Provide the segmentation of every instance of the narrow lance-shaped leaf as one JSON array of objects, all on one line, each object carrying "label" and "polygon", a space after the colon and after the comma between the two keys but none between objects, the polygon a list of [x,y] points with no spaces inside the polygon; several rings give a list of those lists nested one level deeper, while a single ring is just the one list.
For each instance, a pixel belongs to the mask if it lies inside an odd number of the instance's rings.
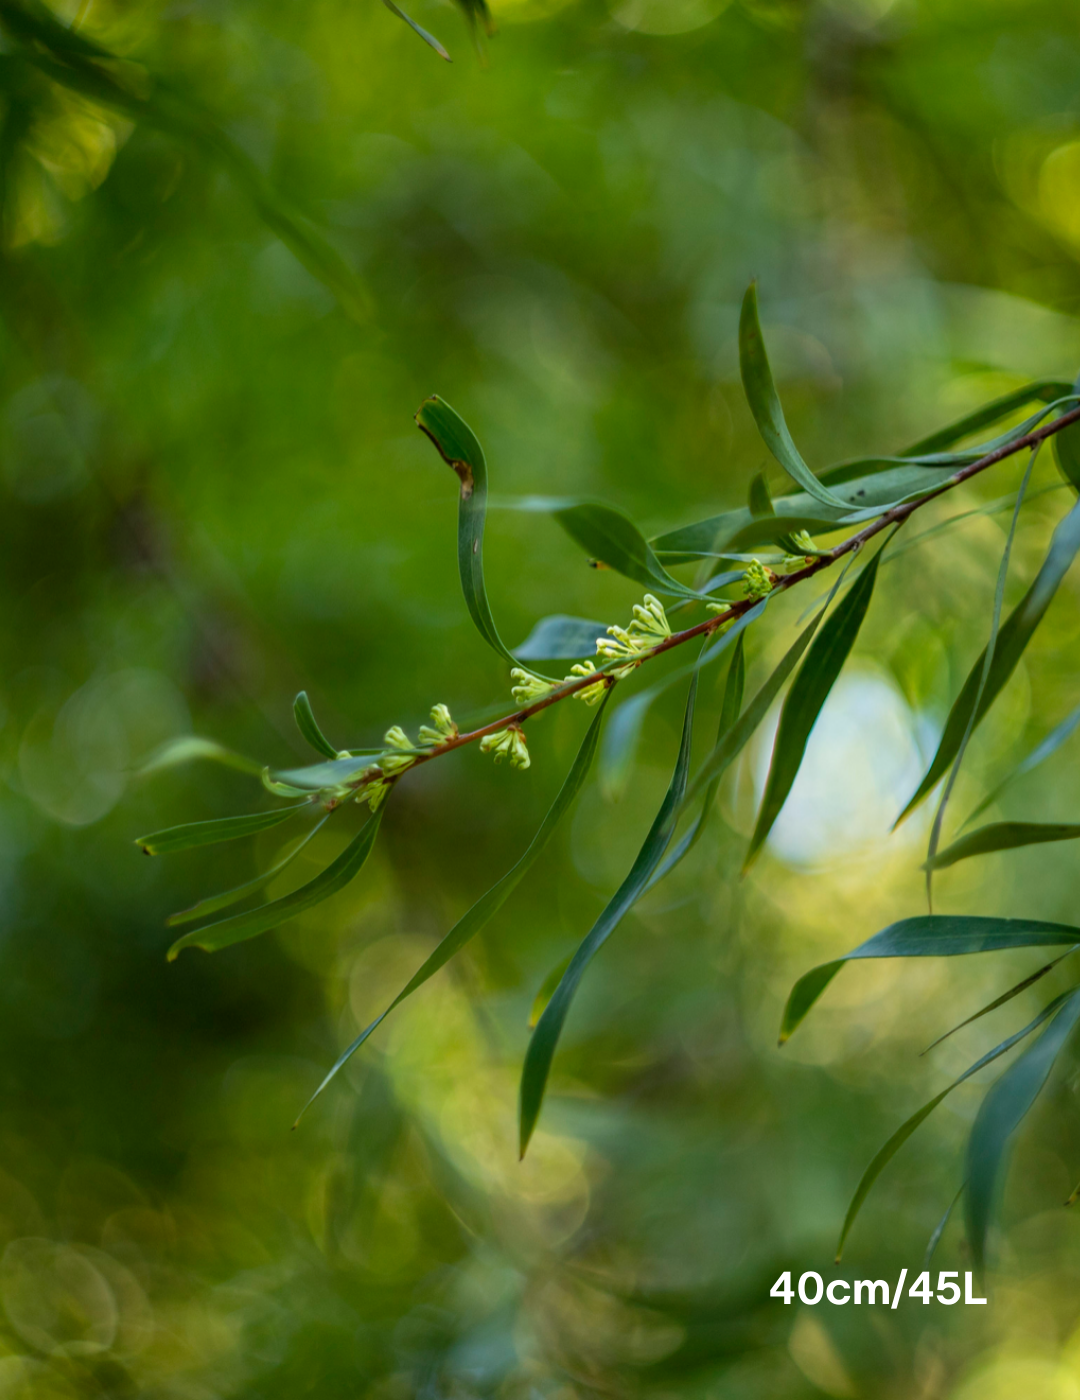
[{"label": "narrow lance-shaped leaf", "polygon": [[762,615],[767,598],[735,621],[719,639],[707,640],[695,661],[670,673],[660,681],[634,695],[620,705],[608,726],[601,749],[598,771],[601,785],[609,796],[617,798],[624,790],[634,762],[644,721],[650,708],[657,698],[716,658],[720,653],[742,636],[744,630]]},{"label": "narrow lance-shaped leaf", "polygon": [[527,1027],[530,1031],[534,1030],[542,1014],[569,965],[572,958],[572,954],[560,960],[548,973],[534,999],[527,1022]]},{"label": "narrow lance-shaped leaf", "polygon": [[135,843],[148,855],[166,854],[208,844],[215,844],[259,833],[283,822],[299,811],[310,807],[310,803],[306,801],[282,809],[186,824],[162,830],[136,839]]},{"label": "narrow lance-shaped leaf", "polygon": [[928,1270],[934,1254],[948,1224],[950,1218],[963,1193],[966,1186],[966,1180],[959,1188],[930,1236],[923,1258],[921,1267],[923,1271]]},{"label": "narrow lance-shaped leaf", "polygon": [[961,837],[925,863],[924,868],[935,870],[943,869],[974,856],[1036,844],[1077,839],[1080,835],[1080,824],[1001,822],[986,825]]},{"label": "narrow lance-shaped leaf", "polygon": [[932,883],[934,866],[945,814],[975,726],[977,716],[994,663],[1004,597],[1004,592],[1012,546],[1023,502],[1036,460],[1037,450],[1031,452],[1016,499],[1011,521],[997,575],[991,624],[978,685],[973,697],[966,724],[959,744],[932,823],[928,844],[927,859],[925,863],[927,903],[932,912]]},{"label": "narrow lance-shaped leaf", "polygon": [[381,810],[369,818],[359,832],[331,864],[311,881],[289,894],[256,908],[192,931],[174,943],[167,952],[168,960],[172,962],[183,948],[194,946],[212,952],[259,935],[295,917],[338,893],[360,872],[373,847],[382,817]]},{"label": "narrow lance-shaped leaf", "polygon": [[854,645],[871,600],[880,558],[880,553],[872,559],[823,625],[792,684],[783,704],[761,807],[744,863],[744,873],[754,861],[786,801],[801,765],[813,726]]},{"label": "narrow lance-shaped leaf", "polygon": [[1080,989],[1074,989],[1062,1003],[1051,1023],[1036,1043],[1013,1064],[989,1090],[981,1105],[968,1142],[966,1158],[967,1187],[965,1209],[968,1238],[976,1267],[981,1272],[985,1269],[987,1235],[997,1196],[1009,1140],[1034,1103],[1045,1083],[1056,1059],[1080,1019]]},{"label": "narrow lance-shaped leaf", "polygon": [[1021,947],[1044,947],[1059,946],[1080,941],[1080,928],[1064,924],[1023,919],[1007,919],[984,916],[924,915],[893,923],[842,957],[814,968],[798,980],[790,993],[781,1021],[780,1044],[784,1043],[799,1025],[830,982],[849,961],[873,958],[956,956]]},{"label": "narrow lance-shaped leaf", "polygon": [[340,751],[335,748],[323,734],[315,718],[309,698],[306,691],[300,691],[296,697],[294,703],[294,718],[302,736],[314,750],[330,760],[336,760],[341,756]]},{"label": "narrow lance-shaped leaf", "polygon": [[[1054,455],[1063,476],[1080,493],[1080,422],[1071,425],[1054,435],[1053,444]],[[1072,392],[1080,392],[1080,375],[1078,377]]]},{"label": "narrow lance-shaped leaf", "polygon": [[835,507],[846,507],[847,503],[818,481],[799,453],[789,432],[773,379],[765,348],[758,315],[756,282],[747,287],[742,306],[739,331],[740,366],[744,390],[760,434],[776,460],[805,491],[823,504]]},{"label": "narrow lance-shaped leaf", "polygon": [[257,777],[263,772],[264,764],[235,752],[212,740],[196,736],[186,735],[167,741],[158,748],[138,770],[139,776],[146,776],[197,760],[208,760]]},{"label": "narrow lance-shaped leaf", "polygon": [[1080,706],[1078,706],[1049,733],[976,807],[965,821],[965,826],[998,799],[1008,786],[1038,766],[1055,752],[1075,731],[1080,722]]},{"label": "narrow lance-shaped leaf", "polygon": [[519,660],[573,659],[595,656],[597,639],[607,636],[607,624],[567,615],[552,615],[539,620],[523,643],[514,648],[514,656]]},{"label": "narrow lance-shaped leaf", "polygon": [[1056,528],[1047,557],[1026,594],[999,630],[989,673],[981,686],[986,651],[978,658],[949,714],[937,752],[926,774],[898,819],[897,825],[922,801],[948,769],[957,753],[974,710],[973,728],[978,725],[1011,675],[1080,548],[1080,506],[1078,502]]},{"label": "narrow lance-shaped leaf", "polygon": [[696,670],[691,680],[684,717],[679,752],[671,782],[656,817],[630,871],[576,951],[537,1024],[527,1050],[520,1085],[520,1152],[523,1157],[538,1120],[553,1056],[571,1004],[585,972],[593,958],[644,891],[661,860],[673,833],[687,782],[698,676]]},{"label": "narrow lance-shaped leaf", "polygon": [[451,406],[438,396],[433,396],[420,405],[414,420],[459,478],[458,555],[459,575],[467,608],[480,634],[498,654],[514,666],[517,660],[503,643],[492,614],[485,583],[483,561],[483,539],[487,507],[488,481],[486,460],[481,445],[470,427]]},{"label": "narrow lance-shaped leaf", "polygon": [[1049,1004],[1025,1027],[984,1055],[955,1080],[909,1117],[876,1154],[864,1173],[850,1203],[841,1231],[836,1250],[836,1263],[840,1262],[844,1245],[857,1216],[878,1177],[891,1159],[936,1107],[957,1087],[987,1065],[1006,1053],[1035,1030],[1054,1014],[1070,994],[1066,992]]},{"label": "narrow lance-shaped leaf", "polygon": [[1020,981],[986,1005],[941,1035],[919,1054],[926,1055],[938,1045],[955,1033],[1002,1006],[1038,982],[1066,958],[1076,951],[1080,944],[1075,944],[1064,953],[1053,959]]},{"label": "narrow lance-shaped leaf", "polygon": [[[720,777],[715,777],[707,786],[700,810],[688,829],[675,845],[669,850],[647,886],[650,890],[669,874],[696,845],[703,832],[720,784]],[[744,636],[739,635],[729,666],[717,734],[717,745],[735,723],[741,710],[745,681]]]},{"label": "narrow lance-shaped leaf", "polygon": [[941,452],[967,437],[1000,421],[1028,403],[1038,400],[1049,403],[1070,395],[1074,388],[1066,381],[1043,380],[1032,382],[984,405],[925,437],[903,451],[900,456],[913,457]]},{"label": "narrow lance-shaped leaf", "polygon": [[591,723],[567,777],[533,840],[517,863],[470,908],[445,936],[417,972],[381,1014],[364,1029],[339,1057],[301,1112],[301,1117],[346,1063],[394,1009],[435,974],[485,926],[504,904],[547,845],[560,821],[581,790],[595,755],[607,699],[606,695]]},{"label": "narrow lance-shaped leaf", "polygon": [[329,818],[328,812],[305,836],[301,838],[283,858],[274,865],[245,883],[226,891],[200,900],[193,906],[170,915],[166,920],[166,927],[174,927],[200,920],[242,901],[268,885],[293,862],[321,829]]},{"label": "narrow lance-shaped leaf", "polygon": [[402,20],[445,61],[450,62],[450,55],[438,39],[422,27],[394,3],[394,0],[382,0],[388,9]]}]

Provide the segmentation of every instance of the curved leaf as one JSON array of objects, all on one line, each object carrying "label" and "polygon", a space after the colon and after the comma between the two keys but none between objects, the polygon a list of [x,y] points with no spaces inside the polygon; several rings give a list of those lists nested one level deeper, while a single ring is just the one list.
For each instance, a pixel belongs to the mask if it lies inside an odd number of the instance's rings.
[{"label": "curved leaf", "polygon": [[740,318],[739,335],[740,366],[744,391],[760,434],[772,454],[788,474],[815,500],[832,507],[843,507],[846,503],[818,481],[800,455],[789,432],[772,376],[759,321],[756,282],[751,282],[744,297]]},{"label": "curved leaf", "polygon": [[950,713],[935,757],[915,792],[897,819],[897,826],[920,803],[946,772],[960,748],[970,720],[974,729],[985,715],[1011,675],[1080,548],[1080,506],[1078,502],[1057,526],[1046,559],[1026,594],[999,630],[989,671],[982,685],[986,649],[974,664]]},{"label": "curved leaf", "polygon": [[954,1026],[934,1041],[920,1054],[925,1055],[953,1034],[1005,1004],[1039,981],[1066,958],[1076,951],[1080,944],[1074,944],[1071,948],[1032,973],[963,1021]]},{"label": "curved leaf", "polygon": [[352,751],[347,756],[296,769],[274,770],[272,779],[296,791],[314,792],[343,785],[361,774],[383,750]]},{"label": "curved leaf", "polygon": [[306,691],[300,691],[296,697],[294,703],[294,718],[302,736],[314,750],[330,760],[336,760],[342,755],[324,736],[316,720]]},{"label": "curved leaf", "polygon": [[168,961],[173,962],[183,948],[194,946],[212,952],[256,936],[278,926],[339,892],[360,872],[373,847],[382,817],[382,808],[367,820],[362,828],[333,862],[311,881],[289,894],[253,909],[192,931],[174,943],[167,952]]},{"label": "curved leaf", "polygon": [[488,490],[487,464],[481,445],[470,427],[451,406],[438,396],[433,396],[423,402],[415,415],[415,421],[459,479],[458,554],[459,574],[467,608],[480,634],[498,654],[513,665],[517,660],[503,643],[492,614],[485,584],[483,565],[483,542]]},{"label": "curved leaf", "polygon": [[572,955],[568,955],[552,968],[545,978],[533,1002],[527,1023],[527,1027],[530,1031],[534,1030],[542,1014],[570,963]]},{"label": "curved leaf", "polygon": [[552,615],[539,620],[523,643],[516,647],[513,654],[519,660],[575,659],[595,656],[595,644],[598,639],[607,635],[607,624],[567,615]]},{"label": "curved leaf", "polygon": [[1027,823],[1023,822],[1000,822],[986,825],[960,838],[926,862],[923,868],[936,870],[946,868],[973,856],[1035,844],[1076,839],[1080,836],[1080,824]]},{"label": "curved leaf", "polygon": [[1033,382],[994,400],[920,440],[899,455],[910,457],[938,453],[985,427],[990,426],[1028,403],[1037,400],[1050,403],[1073,394],[1074,386],[1065,381],[1043,380]]},{"label": "curved leaf", "polygon": [[817,966],[798,980],[790,993],[782,1018],[779,1043],[783,1044],[800,1024],[827,986],[848,961],[872,958],[957,956],[1020,947],[1051,947],[1080,941],[1080,928],[1063,924],[1023,919],[1009,919],[984,916],[926,915],[902,920],[890,925],[839,959]]},{"label": "curved leaf", "polygon": [[1013,781],[1031,771],[1054,753],[1072,734],[1080,723],[1080,706],[1078,706],[1062,721],[979,803],[963,824],[968,824],[978,815],[997,800],[1003,792]]},{"label": "curved leaf", "polygon": [[849,655],[870,604],[880,558],[880,552],[869,563],[826,621],[808,653],[783,703],[767,780],[760,810],[743,867],[744,874],[757,856],[788,796],[802,762],[812,729],[825,702]]},{"label": "curved leaf", "polygon": [[421,967],[383,1012],[364,1029],[339,1057],[298,1116],[297,1122],[345,1064],[395,1008],[436,973],[484,927],[503,905],[545,848],[560,820],[581,790],[595,754],[604,713],[609,699],[605,696],[586,733],[573,764],[560,790],[531,843],[517,863],[471,907],[443,938]]},{"label": "curved leaf", "polygon": [[921,1266],[922,1270],[928,1270],[931,1261],[952,1214],[962,1195],[967,1184],[965,1180],[961,1185],[930,1236],[923,1258]]},{"label": "curved leaf", "polygon": [[527,1049],[520,1085],[520,1153],[523,1158],[538,1120],[551,1064],[570,1005],[590,962],[646,888],[671,839],[685,791],[688,773],[698,675],[695,669],[688,694],[678,757],[667,793],[629,873],[574,954],[538,1022]]},{"label": "curved leaf", "polygon": [[165,921],[167,927],[175,927],[196,921],[242,901],[266,886],[291,864],[312,839],[322,828],[330,817],[328,812],[278,863],[241,885],[229,890],[200,900],[193,906],[170,915]]},{"label": "curved leaf", "polygon": [[1023,1029],[1009,1037],[984,1055],[955,1080],[907,1119],[882,1147],[865,1170],[851,1201],[839,1237],[835,1259],[839,1264],[844,1245],[857,1216],[876,1180],[893,1156],[937,1106],[956,1088],[988,1064],[1006,1053],[1053,1015],[1071,993],[1067,991],[1049,1004]]},{"label": "curved leaf", "polygon": [[271,828],[290,818],[298,811],[310,808],[310,802],[304,801],[282,809],[186,824],[162,830],[136,839],[135,843],[148,855],[160,855],[209,844],[215,844],[251,835]]},{"label": "curved leaf", "polygon": [[442,58],[448,62],[452,61],[449,54],[439,40],[417,23],[391,0],[382,0],[389,10],[401,19]]},{"label": "curved leaf", "polygon": [[139,776],[145,776],[196,760],[209,760],[254,776],[261,776],[264,765],[235,752],[212,740],[196,736],[187,735],[170,740],[161,745],[138,770]]},{"label": "curved leaf", "polygon": [[967,1187],[965,1210],[968,1238],[976,1267],[981,1273],[985,1266],[987,1236],[1009,1140],[1034,1103],[1045,1083],[1056,1059],[1080,1019],[1080,989],[1073,989],[1062,1002],[1046,1031],[993,1085],[982,1102],[968,1142],[966,1167]]}]

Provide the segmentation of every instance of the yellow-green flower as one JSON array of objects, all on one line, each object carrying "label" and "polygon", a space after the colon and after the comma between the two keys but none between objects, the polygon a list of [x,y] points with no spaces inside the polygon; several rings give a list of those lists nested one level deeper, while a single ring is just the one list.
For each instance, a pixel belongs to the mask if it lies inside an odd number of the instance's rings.
[{"label": "yellow-green flower", "polygon": [[458,736],[459,730],[446,705],[440,703],[433,706],[430,716],[432,725],[422,725],[419,730],[419,739],[421,744],[427,746],[435,746]]},{"label": "yellow-green flower", "polygon": [[511,725],[506,729],[498,731],[484,737],[480,742],[480,752],[492,754],[495,762],[499,763],[507,756],[512,767],[524,770],[529,768],[531,762],[522,728],[516,725]]},{"label": "yellow-green flower", "polygon": [[[608,682],[601,676],[595,685],[588,686],[575,693],[574,698],[583,700],[590,706],[597,704],[603,697],[608,687]],[[592,661],[587,660],[571,667],[570,675],[564,679],[568,681],[578,678],[597,674],[595,666]]]},{"label": "yellow-green flower", "polygon": [[526,705],[549,694],[553,688],[552,685],[522,668],[512,668],[510,675],[512,681],[516,682],[511,689],[512,698],[522,705]]},{"label": "yellow-green flower", "polygon": [[759,560],[753,559],[747,567],[743,577],[743,593],[749,599],[759,599],[768,595],[772,590],[777,580],[776,574],[766,566],[762,565]]}]

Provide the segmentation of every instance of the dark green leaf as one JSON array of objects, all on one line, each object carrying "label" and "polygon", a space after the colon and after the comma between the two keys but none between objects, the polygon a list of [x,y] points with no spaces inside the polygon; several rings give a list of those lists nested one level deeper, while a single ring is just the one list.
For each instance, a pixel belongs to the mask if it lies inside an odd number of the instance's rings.
[{"label": "dark green leaf", "polygon": [[298,727],[302,736],[316,752],[331,760],[337,760],[341,753],[324,737],[316,720],[306,691],[300,691],[296,697],[294,703],[294,716]]},{"label": "dark green leaf", "polygon": [[596,640],[607,635],[607,624],[565,615],[552,615],[539,620],[523,643],[514,649],[514,656],[519,660],[574,659],[594,656]]},{"label": "dark green leaf", "polygon": [[145,776],[196,760],[209,760],[254,776],[261,776],[264,765],[237,753],[214,741],[196,736],[181,736],[165,743],[159,747],[139,770],[139,776]]},{"label": "dark green leaf", "polygon": [[1080,491],[1080,424],[1074,423],[1053,436],[1053,448],[1056,460],[1063,476],[1073,487]]},{"label": "dark green leaf", "polygon": [[977,1269],[982,1272],[985,1266],[987,1235],[998,1191],[1006,1151],[1010,1138],[1030,1109],[1046,1081],[1057,1057],[1080,1018],[1080,989],[1073,989],[1063,1000],[1051,1023],[1041,1036],[995,1083],[984,1098],[972,1129],[967,1148],[967,1190],[965,1206],[968,1239]]},{"label": "dark green leaf", "polygon": [[963,1182],[937,1224],[929,1239],[923,1258],[921,1267],[924,1271],[929,1269],[930,1263],[951,1216],[963,1193],[967,1182]]},{"label": "dark green leaf", "polygon": [[432,34],[425,30],[391,0],[383,0],[384,5],[401,19],[441,57],[447,62],[451,61],[450,56],[444,47]]},{"label": "dark green leaf", "polygon": [[1078,706],[1037,745],[993,790],[972,812],[963,825],[968,824],[985,809],[994,803],[1012,782],[1031,771],[1054,753],[1075,731],[1080,722],[1080,706]]},{"label": "dark green leaf", "polygon": [[922,801],[948,769],[959,750],[970,721],[973,717],[972,729],[978,725],[1009,678],[1046,611],[1057,589],[1080,549],[1080,506],[1078,502],[1056,528],[1047,557],[1028,591],[1000,629],[986,683],[981,685],[986,653],[985,649],[970,672],[950,713],[935,757],[916,791],[896,821],[898,825]]},{"label": "dark green leaf", "polygon": [[833,507],[843,507],[847,504],[818,481],[800,455],[791,437],[774,384],[758,317],[756,282],[747,287],[742,306],[739,331],[740,366],[744,391],[760,434],[776,460],[801,487],[817,501]]},{"label": "dark green leaf", "polygon": [[[703,832],[719,786],[720,778],[716,777],[707,786],[699,813],[679,841],[669,850],[647,886],[650,890],[676,867],[696,844]],[[737,720],[741,709],[745,682],[744,637],[739,635],[729,666],[717,735],[717,745]]]},{"label": "dark green leaf", "polygon": [[982,1057],[955,1080],[906,1120],[877,1153],[864,1173],[849,1206],[837,1245],[836,1262],[840,1261],[845,1242],[857,1216],[874,1183],[884,1168],[900,1148],[937,1106],[957,1087],[987,1065],[1007,1052],[1051,1017],[1071,993],[1065,993],[1047,1006],[1023,1029],[1009,1037]]},{"label": "dark green leaf", "polygon": [[458,555],[459,575],[467,608],[478,630],[491,647],[508,662],[516,665],[516,658],[505,646],[495,624],[487,594],[483,565],[483,539],[487,506],[488,484],[486,460],[480,444],[472,430],[450,405],[436,395],[421,404],[414,420],[459,478]]},{"label": "dark green leaf", "polygon": [[548,973],[534,999],[526,1026],[530,1031],[534,1030],[542,1014],[569,965],[572,955],[564,958]]},{"label": "dark green leaf", "polygon": [[539,1116],[551,1064],[572,1000],[590,962],[646,888],[671,839],[685,791],[688,774],[698,673],[695,669],[689,689],[678,757],[669,788],[648,834],[629,873],[578,948],[544,1010],[530,1039],[522,1072],[520,1091],[520,1153],[524,1156]]},{"label": "dark green leaf", "polygon": [[1000,1007],[1034,985],[1066,958],[1076,951],[1079,943],[1041,967],[963,1021],[954,1026],[929,1045],[921,1054],[925,1055],[953,1034]]},{"label": "dark green leaf", "polygon": [[438,971],[485,926],[504,904],[547,845],[559,822],[580,791],[594,758],[607,701],[605,697],[590,725],[567,777],[533,840],[517,863],[470,908],[445,936],[421,967],[383,1012],[362,1031],[340,1056],[303,1109],[300,1117],[323,1091],[344,1065],[394,1009]]},{"label": "dark green leaf", "polygon": [[182,949],[191,946],[212,952],[251,938],[276,927],[324,901],[340,891],[360,872],[373,847],[382,817],[381,810],[369,818],[359,832],[333,862],[311,881],[289,894],[253,909],[192,931],[174,943],[167,952],[168,960],[173,961]]},{"label": "dark green leaf", "polygon": [[1080,928],[1063,924],[1022,919],[1007,919],[984,916],[926,915],[907,919],[891,924],[842,958],[815,967],[795,983],[783,1013],[779,1040],[782,1045],[800,1024],[827,986],[848,961],[872,958],[955,956],[1023,947],[1051,947],[1080,941]]},{"label": "dark green leaf", "polygon": [[297,791],[312,792],[344,785],[361,774],[383,750],[353,751],[347,756],[300,768],[276,771],[271,774],[272,779]]},{"label": "dark green leaf", "polygon": [[200,920],[242,901],[271,883],[301,852],[322,828],[328,818],[328,813],[301,839],[283,859],[273,866],[245,883],[230,890],[203,899],[193,906],[170,915],[166,921],[166,927],[174,927]]},{"label": "dark green leaf", "polygon": [[651,547],[635,524],[622,512],[604,504],[591,502],[562,502],[555,500],[550,503],[550,513],[572,539],[595,561],[649,588],[678,597],[697,597],[696,592],[674,578],[663,568]]},{"label": "dark green leaf", "polygon": [[749,489],[748,508],[753,516],[774,516],[775,512],[764,474],[760,472],[755,474],[751,481]]},{"label": "dark green leaf", "polygon": [[760,810],[744,864],[744,873],[752,864],[786,801],[801,765],[813,726],[850,653],[870,604],[880,557],[879,553],[865,568],[822,627],[785,698],[780,717],[768,776]]},{"label": "dark green leaf", "polygon": [[288,819],[301,809],[309,809],[310,803],[305,801],[289,807],[270,811],[186,824],[156,832],[136,839],[135,843],[148,855],[165,854],[203,845],[220,843],[254,834],[271,828]]},{"label": "dark green leaf", "polygon": [[940,452],[984,428],[994,424],[1030,402],[1039,401],[1050,403],[1074,393],[1073,386],[1064,381],[1043,380],[1030,383],[979,408],[915,443],[900,454],[905,457],[921,456]]},{"label": "dark green leaf", "polygon": [[1070,840],[1080,837],[1080,824],[1065,824],[1010,822],[989,824],[963,836],[925,863],[924,868],[936,870],[946,868],[973,856],[1040,843]]}]

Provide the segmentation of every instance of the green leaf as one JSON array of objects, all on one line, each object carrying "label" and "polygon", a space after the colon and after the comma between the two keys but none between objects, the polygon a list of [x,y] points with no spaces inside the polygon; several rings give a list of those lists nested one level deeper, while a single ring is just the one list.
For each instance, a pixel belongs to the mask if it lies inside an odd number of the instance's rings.
[{"label": "green leaf", "polygon": [[[676,844],[669,850],[647,886],[649,891],[675,868],[696,844],[703,832],[719,786],[720,778],[716,777],[707,786],[701,808],[694,821]],[[740,633],[729,666],[717,735],[717,744],[735,723],[741,710],[745,681],[744,638]]]},{"label": "green leaf", "polygon": [[534,1030],[541,1016],[570,963],[572,954],[564,958],[548,973],[534,999],[527,1022],[527,1027],[530,1031]]},{"label": "green leaf", "polygon": [[920,440],[899,454],[906,457],[915,457],[941,452],[974,433],[999,421],[1030,402],[1039,401],[1050,403],[1074,393],[1073,386],[1065,381],[1043,380],[1033,382],[994,400]]},{"label": "green leaf", "polygon": [[164,742],[138,770],[139,776],[146,776],[196,760],[209,760],[254,776],[260,776],[263,770],[262,764],[237,753],[214,741],[196,736],[183,736]]},{"label": "green leaf", "polygon": [[671,839],[685,791],[688,773],[698,675],[695,669],[688,694],[678,757],[667,793],[629,873],[578,948],[544,1010],[531,1037],[524,1062],[520,1087],[520,1153],[523,1158],[538,1120],[551,1064],[568,1011],[589,963],[647,887]]},{"label": "green leaf", "polygon": [[324,901],[340,891],[360,872],[373,847],[382,817],[381,809],[368,819],[360,831],[333,862],[311,881],[289,894],[253,909],[192,931],[174,943],[167,952],[168,961],[173,961],[182,949],[191,946],[212,952],[251,938],[276,927]]},{"label": "green leaf", "polygon": [[480,444],[472,430],[450,405],[438,396],[433,396],[422,403],[415,416],[415,421],[459,479],[458,555],[459,575],[467,608],[480,634],[502,658],[516,666],[517,660],[504,644],[495,624],[487,594],[483,565],[483,539],[487,506],[488,480],[486,460]]},{"label": "green leaf", "polygon": [[982,685],[986,649],[980,654],[951,710],[935,757],[915,792],[897,819],[897,826],[924,799],[948,769],[960,748],[970,720],[974,729],[985,715],[1011,675],[1080,548],[1080,506],[1078,502],[1056,528],[1047,557],[1026,594],[999,630],[989,672]]},{"label": "green leaf", "polygon": [[607,635],[607,624],[565,615],[552,615],[539,620],[523,643],[514,649],[514,656],[519,660],[574,659],[594,656],[596,640]]},{"label": "green leaf", "polygon": [[1054,753],[1075,731],[1080,722],[1080,706],[1078,706],[1045,737],[977,806],[965,821],[965,826],[983,811],[995,802],[1012,782],[1031,771]]},{"label": "green leaf", "polygon": [[1023,822],[1000,822],[986,825],[960,838],[925,863],[923,868],[936,870],[946,868],[973,856],[1035,844],[1076,839],[1080,836],[1080,824],[1027,823]]},{"label": "green leaf", "polygon": [[258,833],[280,824],[301,810],[310,809],[310,803],[305,801],[282,809],[180,825],[137,838],[135,842],[147,855],[167,854],[203,845],[220,843]]},{"label": "green leaf", "polygon": [[923,1258],[921,1268],[924,1271],[928,1270],[933,1256],[955,1208],[959,1201],[967,1184],[965,1180],[961,1185],[940,1219],[929,1239]]},{"label": "green leaf", "polygon": [[1074,423],[1054,435],[1053,442],[1054,455],[1063,476],[1073,487],[1080,491],[1080,424]]},{"label": "green leaf", "polygon": [[193,906],[170,915],[166,920],[166,927],[174,927],[197,921],[232,905],[241,902],[273,881],[301,852],[322,828],[329,817],[328,812],[292,849],[286,856],[275,865],[241,885],[227,891],[202,899]]},{"label": "green leaf", "polygon": [[747,289],[742,306],[739,330],[740,365],[744,391],[760,434],[772,454],[788,474],[815,500],[832,507],[846,507],[846,502],[820,483],[800,455],[789,432],[770,369],[758,316],[756,283],[752,282]]},{"label": "green leaf", "polygon": [[387,8],[402,20],[442,58],[447,62],[451,61],[450,56],[439,40],[417,23],[391,0],[382,0]]},{"label": "green leaf", "polygon": [[752,515],[756,517],[770,517],[776,515],[765,477],[763,472],[758,472],[752,477],[749,489],[748,507]]},{"label": "green leaf", "polygon": [[985,1269],[987,1236],[1009,1140],[1034,1103],[1045,1083],[1056,1059],[1080,1019],[1080,989],[1073,989],[1064,999],[1046,1031],[993,1085],[982,1102],[968,1142],[966,1165],[967,1188],[965,1210],[968,1239],[977,1269],[981,1272]]},{"label": "green leaf", "polygon": [[744,874],[752,864],[768,836],[789,794],[802,762],[812,729],[825,702],[849,655],[870,604],[880,558],[879,553],[869,563],[826,621],[808,653],[783,703],[762,804],[743,867]]},{"label": "green leaf", "polygon": [[331,760],[336,760],[341,756],[339,752],[324,736],[316,720],[306,691],[300,691],[296,697],[294,703],[294,716],[299,730],[302,736],[314,750]]},{"label": "green leaf", "polygon": [[956,1088],[988,1064],[1006,1053],[1054,1014],[1071,993],[1067,992],[1048,1005],[1023,1029],[1009,1037],[982,1057],[955,1080],[906,1120],[877,1153],[865,1171],[848,1208],[837,1245],[835,1260],[839,1264],[846,1240],[858,1214],[876,1180],[890,1160],[936,1107]]},{"label": "green leaf", "polygon": [[344,1065],[394,1009],[438,971],[478,933],[484,928],[504,904],[547,845],[560,821],[581,790],[595,755],[607,700],[605,696],[589,727],[566,779],[531,843],[517,863],[471,907],[444,937],[421,967],[383,1012],[364,1029],[339,1057],[301,1112],[300,1117],[329,1084]]},{"label": "green leaf", "polygon": [[956,956],[1021,947],[1051,947],[1080,941],[1080,928],[1063,924],[1023,919],[1007,919],[984,916],[924,915],[893,923],[841,958],[815,967],[796,982],[789,996],[782,1018],[779,1043],[783,1044],[800,1024],[827,986],[848,961],[874,958]]},{"label": "green leaf", "polygon": [[1000,1007],[1034,985],[1066,958],[1076,951],[1080,944],[1076,944],[1032,973],[963,1021],[954,1026],[931,1043],[920,1055],[926,1055],[953,1034]]},{"label": "green leaf", "polygon": [[572,539],[596,562],[648,588],[681,598],[697,598],[697,593],[670,575],[663,567],[638,527],[622,512],[605,504],[586,501],[580,502],[531,497],[532,508],[545,508]]},{"label": "green leaf", "polygon": [[353,751],[347,756],[296,769],[273,771],[272,779],[289,787],[295,791],[311,792],[342,786],[360,775],[383,750],[379,750]]}]

